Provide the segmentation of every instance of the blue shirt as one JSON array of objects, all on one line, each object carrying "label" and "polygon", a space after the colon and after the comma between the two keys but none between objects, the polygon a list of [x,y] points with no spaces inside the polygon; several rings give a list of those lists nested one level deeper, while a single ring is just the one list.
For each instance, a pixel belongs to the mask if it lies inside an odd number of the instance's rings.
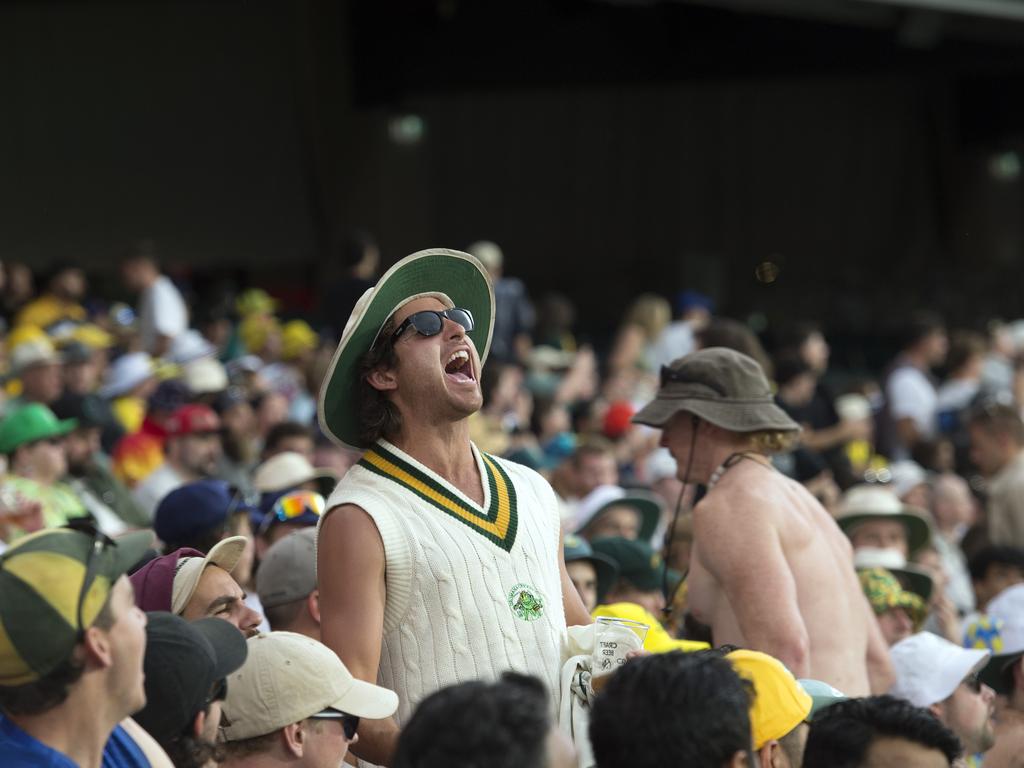
[{"label": "blue shirt", "polygon": [[[0,752],[4,768],[79,768],[70,758],[37,740],[4,716],[0,715]],[[106,768],[150,768],[150,763],[134,741],[119,724],[113,731],[104,750],[102,766]]]}]

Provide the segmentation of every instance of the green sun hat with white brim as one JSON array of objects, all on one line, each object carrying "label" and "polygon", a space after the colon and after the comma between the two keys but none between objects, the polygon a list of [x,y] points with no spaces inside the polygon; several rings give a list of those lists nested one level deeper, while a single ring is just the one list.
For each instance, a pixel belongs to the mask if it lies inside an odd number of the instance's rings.
[{"label": "green sun hat with white brim", "polygon": [[491,281],[481,263],[469,254],[447,249],[428,249],[407,256],[390,268],[357,302],[347,322],[319,397],[318,414],[321,429],[329,438],[345,447],[361,450],[369,446],[360,444],[358,411],[358,362],[375,342],[383,325],[400,308],[413,299],[428,297],[436,298],[447,307],[462,307],[472,312],[475,328],[467,334],[477,348],[482,364],[486,360],[492,336],[495,301]]}]

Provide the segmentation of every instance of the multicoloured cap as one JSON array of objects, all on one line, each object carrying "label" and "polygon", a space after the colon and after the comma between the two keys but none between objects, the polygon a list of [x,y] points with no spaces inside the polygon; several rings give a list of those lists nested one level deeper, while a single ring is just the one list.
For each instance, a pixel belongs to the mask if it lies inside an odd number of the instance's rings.
[{"label": "multicoloured cap", "polygon": [[920,596],[903,589],[898,580],[891,572],[882,568],[870,568],[857,572],[863,590],[876,615],[895,608],[901,608],[906,610],[917,631],[926,618],[927,606]]},{"label": "multicoloured cap", "polygon": [[[33,534],[16,542],[0,558],[0,687],[13,687],[31,683],[47,675],[70,657],[82,629],[91,626],[101,611],[117,579],[141,558],[154,539],[148,531],[129,534],[114,541],[71,529],[52,529]],[[79,626],[79,601],[84,585],[85,589]]]}]

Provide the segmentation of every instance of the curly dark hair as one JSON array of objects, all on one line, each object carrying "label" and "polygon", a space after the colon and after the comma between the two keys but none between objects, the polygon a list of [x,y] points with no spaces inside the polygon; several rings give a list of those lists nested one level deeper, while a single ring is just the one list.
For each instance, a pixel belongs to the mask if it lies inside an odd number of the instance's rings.
[{"label": "curly dark hair", "polygon": [[590,722],[589,733],[598,768],[662,768],[666,766],[721,766],[741,751],[749,756],[752,746],[749,706],[752,694],[749,682],[738,676],[732,666],[718,651],[690,653],[676,652],[633,658],[612,676],[594,705]]},{"label": "curly dark hair", "polygon": [[401,416],[397,408],[385,394],[372,386],[368,380],[369,374],[379,367],[394,369],[398,367],[398,357],[395,351],[392,337],[395,327],[393,319],[389,318],[380,331],[377,342],[360,358],[357,373],[356,405],[359,419],[358,439],[361,447],[369,447],[382,437],[391,438],[401,430]]},{"label": "curly dark hair", "polygon": [[904,700],[884,695],[839,702],[818,714],[812,723],[804,754],[803,768],[857,768],[862,765],[872,743],[879,738],[890,738],[906,740],[941,752],[951,766],[963,750],[958,738],[929,711],[915,706]]},{"label": "curly dark hair", "polygon": [[225,758],[225,752],[223,745],[200,738],[195,737],[192,733],[192,724],[190,721],[185,732],[169,742],[159,745],[164,749],[175,768],[203,768],[211,761],[218,763],[223,762]]},{"label": "curly dark hair", "polygon": [[[79,680],[84,672],[85,665],[79,657],[77,644],[68,658],[48,674],[33,682],[13,687],[0,687],[0,709],[7,714],[32,716],[44,713],[62,704],[67,698],[71,689]],[[107,631],[112,627],[115,621],[111,607],[110,594],[91,626]]]},{"label": "curly dark hair", "polygon": [[392,765],[396,768],[469,768],[486,765],[490,768],[516,768],[545,765],[546,738],[553,725],[549,715],[549,696],[543,683],[536,678],[506,672],[498,682],[473,681],[442,689],[423,700],[401,733]]}]

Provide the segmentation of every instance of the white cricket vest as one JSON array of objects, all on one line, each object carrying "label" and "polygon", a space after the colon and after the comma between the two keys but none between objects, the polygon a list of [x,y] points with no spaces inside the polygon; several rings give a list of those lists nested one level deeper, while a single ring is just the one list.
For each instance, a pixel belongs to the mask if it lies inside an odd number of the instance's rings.
[{"label": "white cricket vest", "polygon": [[566,634],[559,563],[559,513],[555,494],[548,483],[532,469],[485,454],[472,447],[483,482],[484,500],[482,510],[447,481],[387,441],[381,440],[343,477],[326,504],[328,510],[343,504],[357,504],[373,518],[383,541],[386,560],[386,595],[381,658],[377,684],[396,691],[400,701],[396,719],[401,726],[423,698],[444,686],[477,679],[493,680],[508,669],[537,676],[548,686],[556,713],[560,696],[559,677]]}]

